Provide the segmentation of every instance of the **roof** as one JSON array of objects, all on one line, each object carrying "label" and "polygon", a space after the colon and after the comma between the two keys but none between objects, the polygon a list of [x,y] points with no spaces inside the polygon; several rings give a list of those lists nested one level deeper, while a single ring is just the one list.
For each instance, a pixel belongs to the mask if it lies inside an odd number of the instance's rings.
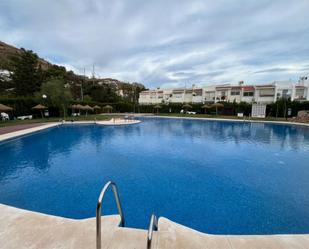
[{"label": "roof", "polygon": [[265,85],[257,85],[254,87],[259,88],[275,88],[275,85],[273,84],[267,84]]},{"label": "roof", "polygon": [[245,91],[254,91],[255,87],[254,89],[254,86],[242,86],[241,88]]}]

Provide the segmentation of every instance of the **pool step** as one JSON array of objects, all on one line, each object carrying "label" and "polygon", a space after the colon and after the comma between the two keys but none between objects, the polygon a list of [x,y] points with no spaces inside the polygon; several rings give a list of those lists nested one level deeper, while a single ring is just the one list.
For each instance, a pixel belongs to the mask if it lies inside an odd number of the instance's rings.
[{"label": "pool step", "polygon": [[[110,242],[106,248],[102,243],[102,248],[115,249],[146,249],[147,247],[147,232],[146,230],[129,228],[125,228],[119,227],[119,228],[115,230],[114,234]],[[153,237],[152,246],[150,249],[155,249],[157,240],[156,242],[157,236]]]}]

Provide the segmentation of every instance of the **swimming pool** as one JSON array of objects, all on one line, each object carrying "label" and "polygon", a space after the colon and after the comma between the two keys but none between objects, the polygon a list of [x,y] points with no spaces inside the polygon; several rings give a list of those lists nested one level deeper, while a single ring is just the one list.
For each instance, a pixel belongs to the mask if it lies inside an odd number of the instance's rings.
[{"label": "swimming pool", "polygon": [[[97,125],[65,125],[27,136],[0,143],[0,203],[6,204],[30,210],[71,218],[83,218],[94,217],[97,199],[103,185],[110,179],[117,183],[127,226],[141,228],[147,228],[151,213],[169,218],[174,221],[203,232],[218,234],[263,234],[286,233],[309,233],[309,128],[283,125],[221,121],[145,118],[142,123],[130,126],[112,127],[105,127]],[[110,191],[103,206],[104,213],[116,213],[116,207]]]}]

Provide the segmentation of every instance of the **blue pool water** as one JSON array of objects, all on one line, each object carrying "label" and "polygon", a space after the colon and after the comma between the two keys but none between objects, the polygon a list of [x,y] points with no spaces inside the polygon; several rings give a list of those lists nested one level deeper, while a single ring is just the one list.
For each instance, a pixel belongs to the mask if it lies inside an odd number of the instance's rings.
[{"label": "blue pool water", "polygon": [[[166,217],[203,232],[218,234],[262,234],[285,233],[309,233],[309,128],[269,124],[205,121],[199,120],[145,119],[140,124],[122,127],[106,127],[91,125],[66,125],[12,140],[0,144],[0,202],[17,207],[70,218],[83,218],[94,217],[97,199],[103,185],[110,179],[117,182],[124,211],[127,227],[147,228],[151,213]],[[116,213],[116,208],[110,191],[103,209],[104,213]]]}]

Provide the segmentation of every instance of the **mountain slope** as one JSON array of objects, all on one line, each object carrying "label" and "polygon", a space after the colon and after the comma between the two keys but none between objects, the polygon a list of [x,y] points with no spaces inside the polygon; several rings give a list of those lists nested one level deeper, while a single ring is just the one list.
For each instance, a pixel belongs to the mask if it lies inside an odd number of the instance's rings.
[{"label": "mountain slope", "polygon": [[[10,70],[11,68],[10,63],[12,55],[13,56],[15,56],[21,53],[23,51],[20,49],[0,41],[0,69],[5,69]],[[46,69],[52,64],[41,58],[38,59],[39,65],[43,68],[41,69]]]}]

